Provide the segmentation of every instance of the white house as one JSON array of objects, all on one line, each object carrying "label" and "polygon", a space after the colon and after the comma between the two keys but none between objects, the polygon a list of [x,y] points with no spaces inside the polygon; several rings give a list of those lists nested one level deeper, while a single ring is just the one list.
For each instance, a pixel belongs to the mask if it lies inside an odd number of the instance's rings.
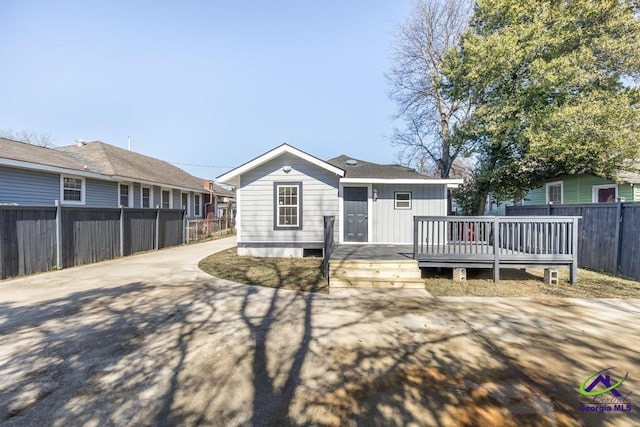
[{"label": "white house", "polygon": [[382,165],[355,159],[344,155],[324,161],[287,144],[283,144],[218,177],[219,181],[236,187],[237,206],[236,223],[239,255],[268,256],[302,256],[305,249],[320,249],[323,244],[323,216],[335,216],[334,241],[343,244],[411,244],[413,237],[413,216],[443,216],[447,214],[447,189],[462,184],[462,179],[443,179],[425,176],[401,165]]}]

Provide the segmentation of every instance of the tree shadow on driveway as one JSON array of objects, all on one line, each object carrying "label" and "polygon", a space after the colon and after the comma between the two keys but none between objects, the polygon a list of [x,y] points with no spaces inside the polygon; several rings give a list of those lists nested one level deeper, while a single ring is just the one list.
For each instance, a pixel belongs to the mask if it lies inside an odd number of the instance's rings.
[{"label": "tree shadow on driveway", "polygon": [[[98,288],[39,303],[0,305],[0,423],[10,425],[345,425],[582,425],[606,425],[608,419],[598,414],[586,419],[577,411],[577,390],[583,370],[593,369],[587,361],[587,352],[594,358],[605,358],[609,351],[604,342],[595,344],[567,321],[551,333],[550,320],[559,308],[566,318],[585,315],[573,302],[561,307],[547,307],[551,302],[532,301],[524,306],[498,299],[490,305],[438,300],[389,292],[357,292],[344,297],[238,285],[211,277],[175,284],[134,282],[115,288]],[[620,348],[620,360],[639,361],[631,343]],[[585,349],[574,370],[563,371],[572,361],[571,345]],[[615,418],[622,423],[637,420],[634,414]],[[585,320],[585,327],[598,329],[598,320]],[[534,321],[536,310],[546,313],[546,318]],[[632,316],[637,312],[630,306],[621,315]],[[528,318],[518,316],[518,310],[527,312]]]}]

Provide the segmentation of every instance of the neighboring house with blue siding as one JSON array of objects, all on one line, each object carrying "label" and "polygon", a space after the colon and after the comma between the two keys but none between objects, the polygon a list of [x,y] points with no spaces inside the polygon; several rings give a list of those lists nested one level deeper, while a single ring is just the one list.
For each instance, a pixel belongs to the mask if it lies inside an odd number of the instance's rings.
[{"label": "neighboring house with blue siding", "polygon": [[323,248],[323,216],[335,216],[334,242],[349,244],[411,244],[413,240],[413,216],[447,216],[447,190],[462,183],[462,179],[444,179],[428,177],[400,165],[382,165],[354,159],[345,155],[324,161],[287,144],[283,144],[220,176],[218,181],[236,187],[236,222],[238,249],[239,255],[268,256],[302,256],[305,249]]},{"label": "neighboring house with blue siding", "polygon": [[62,205],[113,208],[121,207],[140,208],[185,208],[188,219],[204,217],[205,198],[209,193],[203,187],[203,180],[193,176],[167,162],[97,141],[88,143],[80,142],[74,145],[51,149],[0,138],[0,204],[51,206],[58,200]]}]

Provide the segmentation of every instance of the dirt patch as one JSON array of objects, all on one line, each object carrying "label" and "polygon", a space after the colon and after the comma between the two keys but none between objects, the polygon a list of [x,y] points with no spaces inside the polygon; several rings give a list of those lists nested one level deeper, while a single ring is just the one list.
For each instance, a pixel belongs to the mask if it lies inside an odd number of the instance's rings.
[{"label": "dirt patch", "polygon": [[239,283],[274,288],[313,292],[329,293],[327,282],[322,276],[322,259],[317,257],[301,258],[280,258],[242,257],[238,256],[236,247],[228,250],[214,254],[201,261],[199,265],[200,269],[214,276]]}]

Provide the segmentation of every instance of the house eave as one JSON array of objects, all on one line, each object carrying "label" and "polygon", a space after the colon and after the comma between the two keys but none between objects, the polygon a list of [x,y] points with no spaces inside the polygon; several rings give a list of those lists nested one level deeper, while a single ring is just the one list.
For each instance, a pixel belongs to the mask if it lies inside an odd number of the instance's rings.
[{"label": "house eave", "polygon": [[94,178],[104,180],[109,180],[108,176],[92,172],[82,170],[59,167],[17,160],[4,158],[0,158],[0,165],[24,169],[62,174],[74,175],[84,177]]},{"label": "house eave", "polygon": [[[410,179],[398,178],[394,179],[390,178],[340,178],[340,184],[365,184],[369,183],[374,184],[431,184],[452,186],[457,186],[463,183],[463,179],[441,179],[437,178],[425,179]],[[454,188],[456,187],[449,187]]]}]

